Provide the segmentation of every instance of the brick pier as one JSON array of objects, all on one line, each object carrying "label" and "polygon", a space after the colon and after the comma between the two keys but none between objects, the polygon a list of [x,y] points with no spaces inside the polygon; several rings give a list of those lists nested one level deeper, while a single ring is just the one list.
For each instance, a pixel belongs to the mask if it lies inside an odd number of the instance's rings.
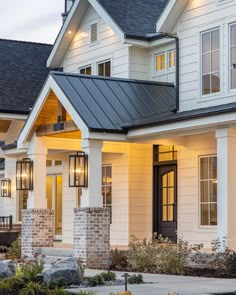
[{"label": "brick pier", "polygon": [[54,210],[48,209],[28,209],[22,211],[22,236],[21,240],[22,250],[22,256],[32,257],[34,254],[34,249],[40,247],[53,247],[54,233]]},{"label": "brick pier", "polygon": [[103,269],[107,269],[108,265],[107,264],[110,257],[110,210],[107,208],[97,208],[74,208],[74,255],[82,259],[88,268]]}]

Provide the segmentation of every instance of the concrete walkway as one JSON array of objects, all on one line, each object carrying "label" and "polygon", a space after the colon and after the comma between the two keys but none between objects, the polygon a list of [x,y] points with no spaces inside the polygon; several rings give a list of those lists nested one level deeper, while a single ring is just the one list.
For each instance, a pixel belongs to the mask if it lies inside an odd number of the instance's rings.
[{"label": "concrete walkway", "polygon": [[[204,295],[221,293],[236,292],[236,279],[226,279],[204,278],[195,277],[179,276],[168,275],[148,274],[143,274],[144,281],[145,283],[141,285],[129,285],[128,288],[132,293],[134,295],[168,295],[169,291],[171,295],[174,292],[179,295],[188,295],[192,294],[197,295]],[[124,290],[124,286],[119,286],[117,287],[99,287],[84,289],[87,291],[91,290],[97,295],[108,295],[112,292],[116,293]],[[86,270],[85,276],[93,276],[102,271],[90,270]],[[73,294],[78,294],[81,289],[70,289],[69,291]],[[118,280],[124,272],[116,272]]]}]

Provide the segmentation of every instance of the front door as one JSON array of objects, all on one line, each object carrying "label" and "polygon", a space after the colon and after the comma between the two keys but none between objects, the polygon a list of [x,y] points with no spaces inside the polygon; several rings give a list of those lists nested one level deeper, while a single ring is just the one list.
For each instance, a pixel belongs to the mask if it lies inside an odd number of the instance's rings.
[{"label": "front door", "polygon": [[177,172],[176,165],[172,164],[174,165],[156,166],[154,168],[154,181],[155,185],[154,192],[154,231],[160,233],[163,237],[167,237],[175,243],[177,239],[177,233],[176,235],[177,227]]},{"label": "front door", "polygon": [[48,175],[46,181],[46,188],[47,204],[47,208],[50,209],[54,209],[55,211],[55,240],[61,240],[62,238],[62,175]]}]

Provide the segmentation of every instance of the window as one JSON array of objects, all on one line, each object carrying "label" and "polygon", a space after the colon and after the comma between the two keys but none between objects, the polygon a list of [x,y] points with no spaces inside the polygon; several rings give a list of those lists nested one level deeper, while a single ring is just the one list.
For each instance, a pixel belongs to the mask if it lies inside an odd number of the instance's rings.
[{"label": "window", "polygon": [[232,24],[231,26],[230,24],[230,88],[232,89],[236,89],[236,24]]},{"label": "window", "polygon": [[90,28],[90,42],[93,43],[97,42],[98,40],[98,23],[95,23],[91,25]]},{"label": "window", "polygon": [[104,61],[106,62],[99,63],[98,66],[98,75],[101,76],[107,76],[107,77],[111,76],[111,62],[109,61]]},{"label": "window", "polygon": [[165,70],[166,68],[166,57],[165,53],[162,53],[155,56],[156,71],[158,71]]},{"label": "window", "polygon": [[154,147],[154,161],[159,162],[169,161],[173,161],[177,160],[177,152],[174,146],[170,146],[159,145],[155,146]]},{"label": "window", "polygon": [[201,48],[202,54],[202,95],[206,95],[208,94],[220,92],[220,32],[219,28],[214,30],[202,33],[202,50]]},{"label": "window", "polygon": [[27,209],[28,192],[29,191],[23,190],[22,190],[17,193],[19,193],[18,196],[18,221],[22,221],[22,210]]},{"label": "window", "polygon": [[87,67],[83,67],[79,69],[80,74],[89,75],[93,74],[92,73],[92,67],[90,66],[85,66]]},{"label": "window", "polygon": [[110,165],[104,165],[102,168],[102,188],[103,202],[103,206],[107,208],[110,208],[111,219],[112,221],[112,166]]},{"label": "window", "polygon": [[201,157],[200,160],[200,225],[206,226],[207,225],[217,225],[217,156],[208,156],[206,157]]},{"label": "window", "polygon": [[174,50],[172,50],[168,52],[168,67],[169,69],[174,68],[175,68],[176,62],[176,51]]}]

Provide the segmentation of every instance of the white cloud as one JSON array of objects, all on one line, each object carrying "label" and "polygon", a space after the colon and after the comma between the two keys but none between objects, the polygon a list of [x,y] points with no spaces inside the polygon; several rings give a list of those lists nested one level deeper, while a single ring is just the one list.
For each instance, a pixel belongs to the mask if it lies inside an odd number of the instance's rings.
[{"label": "white cloud", "polygon": [[53,43],[60,29],[62,22],[61,14],[64,8],[64,0],[16,0],[6,1],[0,0],[0,9],[1,13],[0,22],[0,38],[12,39],[17,40],[23,40],[39,42],[46,43]]}]

